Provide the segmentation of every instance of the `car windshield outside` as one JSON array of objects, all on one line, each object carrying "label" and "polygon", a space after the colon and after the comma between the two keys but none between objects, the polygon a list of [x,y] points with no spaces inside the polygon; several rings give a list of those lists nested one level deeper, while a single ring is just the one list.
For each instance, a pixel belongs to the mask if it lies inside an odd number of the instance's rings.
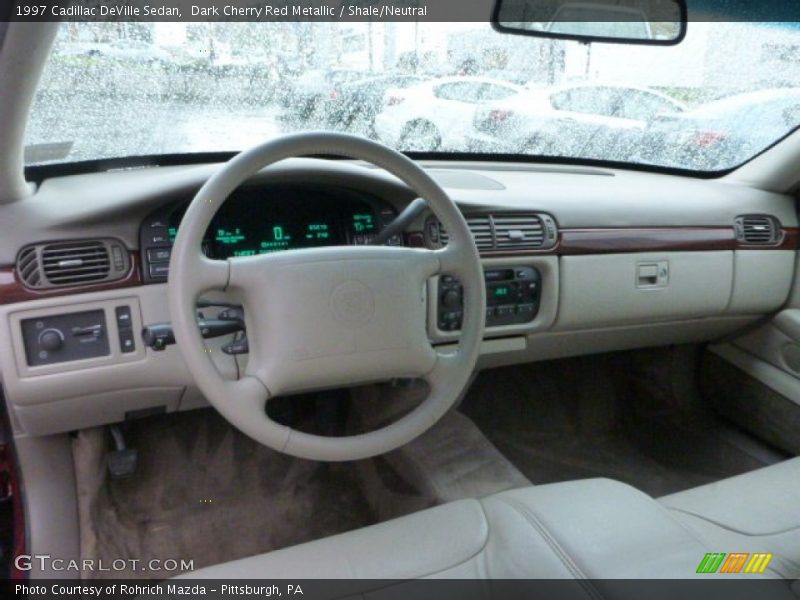
[{"label": "car windshield outside", "polygon": [[42,79],[28,126],[25,154],[28,165],[146,156],[238,151],[285,133],[309,130],[334,130],[368,136],[400,150],[487,157],[517,155],[554,157],[564,161],[593,160],[700,171],[724,171],[742,164],[800,126],[800,27],[790,23],[690,23],[685,41],[673,47],[586,43],[500,34],[484,23],[117,23],[64,23]]}]

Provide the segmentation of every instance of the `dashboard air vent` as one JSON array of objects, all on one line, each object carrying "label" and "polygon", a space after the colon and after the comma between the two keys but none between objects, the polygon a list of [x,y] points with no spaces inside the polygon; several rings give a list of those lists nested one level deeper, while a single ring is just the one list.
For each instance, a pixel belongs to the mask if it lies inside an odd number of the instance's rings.
[{"label": "dashboard air vent", "polygon": [[744,215],[736,218],[734,226],[736,238],[740,243],[756,245],[770,245],[779,242],[780,232],[778,224],[774,217],[767,215]]},{"label": "dashboard air vent", "polygon": [[[466,220],[475,240],[477,248],[482,251],[542,250],[552,248],[557,242],[557,231],[554,219],[549,215],[542,213],[521,214],[517,213],[495,213],[476,216],[467,216]],[[438,247],[446,245],[449,237],[443,225],[431,216],[426,226],[426,234],[429,247]]]},{"label": "dashboard air vent", "polygon": [[30,288],[37,288],[42,286],[43,282],[36,249],[35,247],[26,247],[19,255],[17,261],[17,271],[20,278],[25,285]]},{"label": "dashboard air vent", "polygon": [[125,248],[119,241],[112,239],[98,239],[57,242],[31,245],[24,248],[19,253],[16,266],[19,278],[27,287],[40,289],[67,286],[77,286],[120,279],[130,271],[131,264],[129,254]]},{"label": "dashboard air vent", "polygon": [[106,278],[110,270],[110,257],[107,248],[100,242],[78,242],[46,245],[42,250],[42,263],[45,277],[51,283],[57,285],[73,285],[101,280]]},{"label": "dashboard air vent", "polygon": [[545,244],[545,230],[541,219],[535,215],[511,215],[507,216],[495,215],[493,218],[495,227],[496,245],[497,250],[522,249],[539,249]]},{"label": "dashboard air vent", "polygon": [[[493,247],[493,234],[489,215],[483,216],[467,217],[466,221],[475,241],[476,245],[479,250],[491,250]],[[439,232],[439,238],[441,245],[446,245],[448,240],[448,235],[443,225],[438,222]]]}]

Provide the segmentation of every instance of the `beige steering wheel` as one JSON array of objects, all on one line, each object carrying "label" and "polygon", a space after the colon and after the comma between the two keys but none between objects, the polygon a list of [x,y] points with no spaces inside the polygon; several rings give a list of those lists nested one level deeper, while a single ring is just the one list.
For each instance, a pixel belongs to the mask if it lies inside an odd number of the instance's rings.
[{"label": "beige steering wheel", "polygon": [[[453,406],[467,384],[476,363],[484,328],[485,290],[478,252],[463,216],[445,192],[419,165],[392,149],[360,137],[328,133],[307,133],[280,137],[235,156],[198,191],[183,218],[173,247],[168,285],[169,304],[176,342],[191,373],[206,398],[230,423],[254,439],[278,451],[307,459],[337,461],[363,459],[393,450],[425,432]],[[426,201],[450,234],[447,246],[439,250],[373,246],[322,247],[214,261],[202,254],[201,241],[218,208],[236,188],[262,169],[286,158],[322,154],[365,160],[395,175]],[[342,437],[327,437],[300,432],[270,420],[264,405],[273,396],[387,380],[400,377],[421,377],[431,386],[428,397],[410,413],[387,426],[364,434]],[[195,321],[196,301],[201,293],[211,290],[234,290],[242,297],[250,351],[245,373],[239,380],[227,380],[218,372]],[[429,343],[426,326],[426,281],[440,272],[458,277],[464,286],[464,320],[457,350],[440,353]]]}]

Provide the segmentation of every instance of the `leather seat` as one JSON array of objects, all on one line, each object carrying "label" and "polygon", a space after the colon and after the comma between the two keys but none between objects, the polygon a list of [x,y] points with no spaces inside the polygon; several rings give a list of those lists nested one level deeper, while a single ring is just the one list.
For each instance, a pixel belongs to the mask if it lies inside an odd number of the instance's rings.
[{"label": "leather seat", "polygon": [[699,562],[714,548],[690,531],[670,510],[632,487],[603,478],[525,488],[500,493],[481,500],[461,500],[352,532],[261,555],[201,569],[181,577],[209,579],[246,578],[329,578],[410,579],[428,577],[461,578],[684,578],[694,576]]},{"label": "leather seat", "polygon": [[[713,546],[717,552],[758,552],[773,553],[768,569],[787,579],[800,579],[800,457],[731,478],[661,498],[659,502],[665,507],[698,538]],[[800,593],[800,584],[795,583],[795,588]]]},{"label": "leather seat", "polygon": [[[582,591],[594,599],[603,595],[594,587],[609,579],[697,578],[697,567],[707,552],[769,551],[776,557],[761,578],[797,577],[796,558],[800,549],[800,494],[800,458],[726,481],[655,500],[629,486],[606,479],[594,479],[523,488],[499,493],[481,500],[461,500],[356,531],[195,571],[180,578],[221,579],[366,579],[354,593],[371,590],[375,580],[405,580],[421,578],[581,579]],[[779,586],[779,596],[793,597],[788,587]]]}]

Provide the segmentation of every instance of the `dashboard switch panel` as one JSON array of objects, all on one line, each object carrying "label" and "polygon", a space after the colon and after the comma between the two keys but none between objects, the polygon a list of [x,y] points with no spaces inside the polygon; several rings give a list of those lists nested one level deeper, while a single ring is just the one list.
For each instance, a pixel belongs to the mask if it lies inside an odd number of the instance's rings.
[{"label": "dashboard switch panel", "polygon": [[135,351],[135,343],[132,322],[131,310],[129,306],[119,306],[115,308],[115,316],[117,324],[120,346],[121,353],[130,353]]},{"label": "dashboard switch panel", "polygon": [[90,311],[27,319],[21,322],[22,334],[28,366],[39,366],[110,355],[105,316],[103,309]]},{"label": "dashboard switch panel", "polygon": [[[486,327],[494,327],[528,323],[534,320],[538,313],[541,295],[541,276],[538,270],[532,267],[504,267],[486,270],[484,274],[487,300],[486,317]],[[440,331],[455,331],[460,329],[463,316],[463,291],[460,282],[452,276],[444,275],[439,278],[438,289],[437,324]]]}]

